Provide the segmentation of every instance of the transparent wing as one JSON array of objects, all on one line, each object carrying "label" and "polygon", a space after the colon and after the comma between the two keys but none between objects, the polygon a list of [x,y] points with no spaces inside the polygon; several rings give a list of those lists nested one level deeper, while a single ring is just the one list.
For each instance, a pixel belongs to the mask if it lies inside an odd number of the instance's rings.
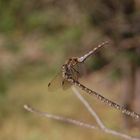
[{"label": "transparent wing", "polygon": [[71,87],[71,83],[66,80],[63,80],[62,82],[62,86],[63,90],[66,90]]},{"label": "transparent wing", "polygon": [[63,79],[61,73],[59,73],[49,82],[48,86],[48,90],[52,92],[57,90],[57,89],[61,88]]},{"label": "transparent wing", "polygon": [[48,90],[51,92],[57,91],[56,90],[61,88],[65,90],[68,89],[71,85],[68,81],[63,79],[61,72],[57,74],[51,82],[49,82],[48,86]]}]

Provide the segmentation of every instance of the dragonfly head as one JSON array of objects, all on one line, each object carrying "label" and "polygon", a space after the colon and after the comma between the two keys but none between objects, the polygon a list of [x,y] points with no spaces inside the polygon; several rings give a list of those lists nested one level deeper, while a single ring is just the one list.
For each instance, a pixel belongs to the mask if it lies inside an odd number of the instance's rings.
[{"label": "dragonfly head", "polygon": [[76,57],[71,57],[73,58],[69,58],[67,62],[67,64],[70,68],[71,67],[75,66],[78,62],[78,58]]}]

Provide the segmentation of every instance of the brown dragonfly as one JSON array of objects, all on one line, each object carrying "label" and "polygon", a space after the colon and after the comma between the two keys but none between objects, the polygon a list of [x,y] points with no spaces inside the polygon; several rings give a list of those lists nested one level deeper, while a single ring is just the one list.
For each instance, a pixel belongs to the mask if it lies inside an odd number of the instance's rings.
[{"label": "brown dragonfly", "polygon": [[79,75],[79,73],[75,68],[78,64],[83,63],[87,58],[93,54],[100,48],[107,44],[109,42],[104,42],[98,46],[81,57],[73,57],[67,60],[65,64],[62,66],[61,73],[56,76],[48,85],[48,89],[51,91],[54,91],[54,84],[57,87],[63,87],[61,88],[66,89],[73,85],[77,86],[78,87],[87,93],[95,97],[101,101],[114,108],[121,111],[123,113],[132,117],[136,119],[140,118],[140,115],[135,112],[127,110],[127,109],[112,101],[108,99],[96,92],[88,88],[82,84],[78,81]]},{"label": "brown dragonfly", "polygon": [[[65,89],[63,90],[70,88],[73,84],[66,79],[63,74],[64,74],[65,68],[64,70],[65,65],[69,67],[70,67],[70,68],[69,72],[73,79],[77,81],[78,81],[79,76],[80,74],[78,70],[78,68],[79,68],[77,64],[82,63],[91,55],[97,51],[95,50],[97,50],[102,47],[109,42],[105,42],[101,44],[92,50],[87,53],[83,56],[78,58],[79,57],[73,57],[67,60],[63,66],[62,67],[61,72],[57,73],[55,77],[52,79],[53,80],[49,82],[48,86],[48,90],[52,92],[55,91],[57,90],[55,89],[58,89],[62,87],[62,89]],[[68,69],[67,72],[68,74]]]}]

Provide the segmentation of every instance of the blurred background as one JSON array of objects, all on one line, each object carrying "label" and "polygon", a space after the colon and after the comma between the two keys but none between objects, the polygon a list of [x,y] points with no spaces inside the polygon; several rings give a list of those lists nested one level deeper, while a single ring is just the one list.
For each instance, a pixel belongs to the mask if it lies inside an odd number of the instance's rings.
[{"label": "blurred background", "polygon": [[[106,47],[100,50],[92,57],[85,62],[81,67],[81,77],[79,81],[94,90],[106,97],[124,106],[129,109],[140,113],[140,26],[140,0],[76,0],[38,0],[0,0],[0,140],[60,140],[64,139],[71,140],[99,139],[100,140],[116,140],[121,139],[96,131],[90,130],[40,117],[24,110],[23,105],[27,103],[40,110],[60,115],[77,119],[94,124],[96,122],[72,92],[71,89],[65,91],[59,90],[53,93],[48,92],[47,86],[49,81],[54,77],[57,72],[60,72],[61,65],[71,56],[80,56],[104,41],[110,40],[110,44]],[[140,137],[140,121],[136,121],[107,106],[93,98],[87,95],[83,95],[97,112],[107,127],[135,136]]]}]

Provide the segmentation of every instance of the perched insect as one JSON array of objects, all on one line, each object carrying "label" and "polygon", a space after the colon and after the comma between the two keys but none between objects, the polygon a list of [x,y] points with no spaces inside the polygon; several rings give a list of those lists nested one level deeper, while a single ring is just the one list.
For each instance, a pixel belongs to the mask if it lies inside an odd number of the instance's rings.
[{"label": "perched insect", "polygon": [[48,85],[48,88],[51,90],[53,90],[53,85],[62,86],[64,90],[65,89],[66,89],[72,85],[74,85],[78,87],[87,93],[95,97],[101,101],[114,108],[121,111],[123,113],[137,119],[140,118],[140,115],[132,111],[130,111],[121,106],[114,102],[104,97],[98,93],[86,87],[78,81],[78,73],[79,73],[74,67],[81,63],[82,63],[90,56],[95,53],[95,51],[102,47],[109,42],[104,42],[98,46],[81,57],[73,57],[67,60],[65,64],[63,65],[61,71],[63,72],[61,73],[55,77],[55,79],[51,81]]},{"label": "perched insect", "polygon": [[[62,87],[62,89],[67,89],[73,85],[69,82],[68,81],[66,77],[64,76],[66,76],[65,73],[70,76],[71,75],[74,80],[77,81],[78,81],[79,76],[79,72],[75,66],[76,66],[80,63],[83,63],[88,57],[94,53],[95,53],[95,51],[102,47],[109,42],[104,42],[83,56],[81,57],[73,57],[67,60],[63,66],[62,67],[61,72],[60,72],[54,77],[52,81],[49,82],[48,86],[48,90],[50,91],[54,91],[59,88]],[[67,67],[67,70],[64,69]]]}]

